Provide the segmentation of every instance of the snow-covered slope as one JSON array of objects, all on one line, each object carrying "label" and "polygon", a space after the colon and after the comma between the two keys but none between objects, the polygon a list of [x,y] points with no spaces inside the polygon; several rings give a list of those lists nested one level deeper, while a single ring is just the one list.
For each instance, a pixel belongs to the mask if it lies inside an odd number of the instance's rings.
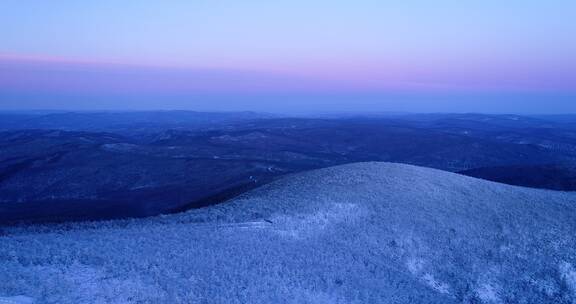
[{"label": "snow-covered slope", "polygon": [[436,170],[390,163],[360,163],[313,171],[291,176],[246,194],[230,202],[181,214],[148,219],[6,229],[0,239],[0,297],[24,296],[35,299],[40,303],[576,303],[576,194],[507,186]]}]

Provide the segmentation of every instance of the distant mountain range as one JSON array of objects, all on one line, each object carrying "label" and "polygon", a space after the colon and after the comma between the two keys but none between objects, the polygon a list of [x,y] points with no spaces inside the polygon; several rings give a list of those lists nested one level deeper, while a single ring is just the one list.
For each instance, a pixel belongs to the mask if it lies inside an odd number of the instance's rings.
[{"label": "distant mountain range", "polygon": [[453,114],[391,114],[321,118],[293,118],[247,112],[235,113],[209,113],[178,111],[158,112],[0,113],[0,184],[0,222],[23,220],[54,221],[80,219],[102,219],[152,215],[175,212],[217,203],[290,173],[361,161],[387,161],[430,167],[516,185],[559,190],[576,190],[576,115],[529,117],[513,115]]}]

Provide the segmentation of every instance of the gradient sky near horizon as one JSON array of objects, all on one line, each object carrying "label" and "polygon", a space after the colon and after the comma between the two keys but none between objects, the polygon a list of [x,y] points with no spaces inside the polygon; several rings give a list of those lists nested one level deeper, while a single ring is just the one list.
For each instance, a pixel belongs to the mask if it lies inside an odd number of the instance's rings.
[{"label": "gradient sky near horizon", "polygon": [[429,1],[419,0],[396,1],[280,0],[276,1],[188,0],[104,0],[86,1],[64,0],[3,0],[0,4],[0,109],[160,109],[285,111],[295,107],[313,110],[375,110],[521,112],[576,112],[576,2],[567,0],[533,1],[507,0],[464,1],[448,0]]}]

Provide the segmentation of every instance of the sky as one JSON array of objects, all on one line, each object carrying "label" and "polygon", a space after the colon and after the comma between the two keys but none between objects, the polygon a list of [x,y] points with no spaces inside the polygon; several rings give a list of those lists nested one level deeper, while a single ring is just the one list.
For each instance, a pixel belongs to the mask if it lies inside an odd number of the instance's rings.
[{"label": "sky", "polygon": [[286,111],[447,111],[559,113],[576,112],[576,2],[567,0],[534,1],[530,0],[438,1],[410,0],[401,1],[373,0],[344,1],[336,0],[244,0],[122,0],[77,1],[73,0],[1,0],[0,5],[0,109],[116,109],[127,110],[158,109]]}]

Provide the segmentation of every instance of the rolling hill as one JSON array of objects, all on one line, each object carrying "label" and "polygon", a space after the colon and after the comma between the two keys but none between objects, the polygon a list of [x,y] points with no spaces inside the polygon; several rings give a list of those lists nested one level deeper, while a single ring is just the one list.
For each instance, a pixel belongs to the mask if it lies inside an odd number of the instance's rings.
[{"label": "rolling hill", "polygon": [[244,194],[228,202],[178,214],[141,219],[3,228],[0,238],[0,296],[51,303],[574,303],[576,299],[576,194],[504,185],[439,170],[399,164],[371,162],[351,164],[294,174]]}]

